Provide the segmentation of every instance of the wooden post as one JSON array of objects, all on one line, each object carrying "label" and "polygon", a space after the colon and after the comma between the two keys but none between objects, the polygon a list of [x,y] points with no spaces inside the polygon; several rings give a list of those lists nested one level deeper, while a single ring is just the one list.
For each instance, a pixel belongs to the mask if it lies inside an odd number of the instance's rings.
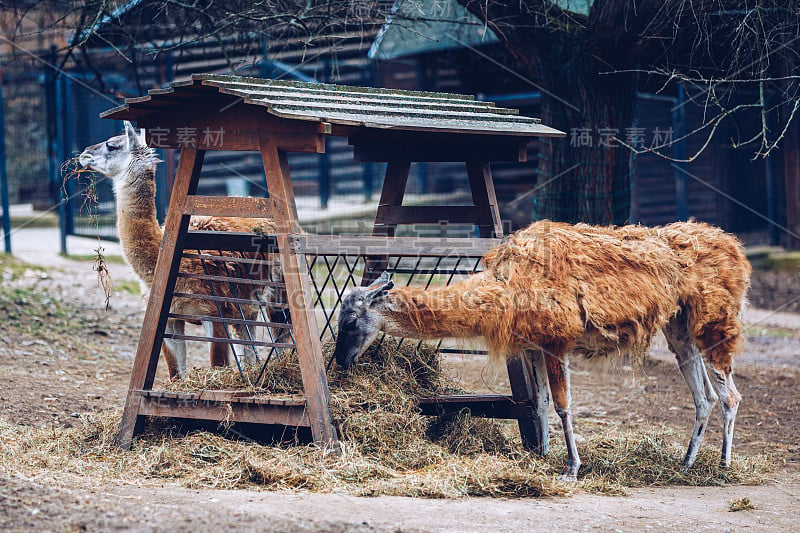
[{"label": "wooden post", "polygon": [[295,253],[290,244],[289,233],[300,233],[300,229],[286,155],[279,150],[275,137],[263,131],[260,135],[261,152],[269,194],[277,213],[282,214],[277,218],[279,252],[295,339],[296,346],[312,433],[315,442],[324,446],[336,446],[338,440],[330,407],[330,399],[318,328],[314,311],[312,286],[304,255]]},{"label": "wooden post", "polygon": [[121,448],[126,449],[130,447],[133,436],[141,430],[142,418],[139,414],[141,398],[140,391],[152,389],[160,354],[164,331],[168,317],[190,216],[183,214],[187,195],[195,194],[205,152],[188,145],[182,149],[164,231],[163,238],[144,319],[117,441]]},{"label": "wooden post", "polygon": [[479,226],[479,233],[481,237],[494,237],[501,238],[503,234],[502,222],[501,220],[489,163],[480,161],[468,161],[466,165],[473,201],[476,207],[485,209],[491,214],[492,226],[484,225]]},{"label": "wooden post", "polygon": [[523,445],[527,449],[539,455],[546,455],[549,451],[549,433],[548,414],[550,402],[549,389],[545,359],[548,355],[540,351],[526,351],[524,355],[509,361],[507,365],[514,401],[520,403],[530,402],[530,407],[525,409],[524,415],[518,418],[518,422]]},{"label": "wooden post", "polygon": [[377,222],[381,219],[387,207],[402,205],[410,169],[410,161],[399,161],[396,160],[388,162],[381,194],[377,210],[376,221],[373,230],[373,235],[380,236],[395,236],[397,224],[391,223],[382,224]]},{"label": "wooden post", "polygon": [[[549,399],[543,355],[541,352],[529,352],[507,358],[507,368],[514,401],[530,405],[518,419],[520,432],[524,446],[535,453],[545,455],[549,449],[547,414]],[[479,235],[484,238],[503,238],[503,228],[489,163],[480,161],[468,161],[466,165],[474,204],[480,209],[487,210],[491,214],[492,225],[479,225]]]},{"label": "wooden post", "polygon": [[[380,222],[391,207],[402,205],[410,169],[410,161],[395,160],[388,162],[376,215],[376,220],[373,227],[373,236],[388,236],[392,237],[396,235],[397,224],[391,221],[386,223]],[[388,257],[371,257],[366,259],[365,270],[361,281],[362,286],[368,286],[379,277],[381,273],[388,265]]]}]

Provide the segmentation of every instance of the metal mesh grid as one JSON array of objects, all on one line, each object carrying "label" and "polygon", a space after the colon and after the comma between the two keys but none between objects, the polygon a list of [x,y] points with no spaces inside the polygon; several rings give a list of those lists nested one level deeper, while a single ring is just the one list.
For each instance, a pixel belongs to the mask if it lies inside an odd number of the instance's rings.
[{"label": "metal mesh grid", "polygon": [[[163,335],[165,339],[225,344],[231,347],[233,361],[240,374],[243,383],[258,383],[272,360],[280,360],[282,351],[296,349],[295,334],[292,328],[288,299],[277,250],[258,252],[238,252],[204,249],[187,249],[183,251],[169,318],[206,326],[206,335],[187,335],[168,331]],[[419,255],[410,252],[384,256],[324,252],[304,254],[313,292],[312,299],[321,342],[335,341],[337,316],[343,299],[349,290],[377,278],[384,271],[388,272],[397,286],[414,286],[428,288],[450,284],[482,270],[481,256],[448,254],[445,250],[441,256]],[[436,347],[444,354],[479,353],[483,351],[443,346],[441,339]],[[257,378],[253,381],[246,376],[246,371],[252,363],[258,366]],[[381,335],[377,343],[389,342],[385,335]],[[332,354],[325,364],[329,369],[333,360]],[[399,344],[403,339],[391,339]]]},{"label": "metal mesh grid", "polygon": [[[481,256],[452,256],[426,257],[409,254],[378,257],[358,255],[330,254],[318,255],[306,254],[306,259],[315,293],[314,305],[317,311],[317,317],[320,324],[320,340],[336,339],[336,318],[343,299],[348,290],[361,285],[363,280],[374,280],[384,271],[388,272],[397,286],[414,286],[427,288],[450,284],[482,270]],[[436,346],[441,353],[484,353],[481,351],[443,348],[441,339]],[[381,344],[387,341],[385,335],[381,335],[377,342]],[[327,368],[332,365],[333,355],[327,361]],[[397,339],[398,348],[404,339]]]},{"label": "metal mesh grid", "polygon": [[280,359],[280,350],[295,348],[295,340],[291,325],[288,300],[277,254],[273,252],[234,252],[204,249],[188,250],[183,251],[169,318],[192,323],[202,323],[207,326],[205,336],[165,333],[163,338],[176,340],[213,342],[230,346],[235,364],[244,382],[246,364],[255,364],[260,367],[257,382],[273,357]]}]

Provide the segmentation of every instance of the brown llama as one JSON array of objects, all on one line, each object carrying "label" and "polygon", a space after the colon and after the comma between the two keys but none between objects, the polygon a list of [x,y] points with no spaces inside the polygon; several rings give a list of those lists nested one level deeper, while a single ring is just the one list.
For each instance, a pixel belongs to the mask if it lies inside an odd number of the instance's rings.
[{"label": "brown llama", "polygon": [[[493,357],[500,358],[521,355],[532,358],[533,368],[547,375],[550,392],[562,425],[568,449],[568,465],[563,479],[576,480],[580,462],[573,434],[568,366],[570,353],[587,358],[632,356],[643,357],[658,329],[663,330],[696,405],[696,422],[683,464],[685,470],[693,465],[714,403],[720,398],[724,425],[721,466],[729,467],[735,418],[740,397],[733,380],[733,357],[742,347],[741,312],[751,269],[737,238],[705,223],[682,222],[654,228],[637,226],[601,227],[539,221],[518,232],[484,255],[485,270],[450,286],[435,288],[407,287],[395,288],[387,273],[369,287],[353,288],[342,301],[335,355],[339,365],[348,370],[382,330],[391,335],[421,339],[483,337]],[[542,402],[536,415],[545,422],[537,444],[542,453],[547,453],[547,402]],[[702,356],[711,366],[715,379],[709,379]],[[538,393],[547,398],[547,388],[542,378]]]},{"label": "brown llama", "polygon": [[[86,148],[77,159],[81,165],[111,177],[116,200],[118,234],[126,259],[145,286],[151,288],[164,230],[158,223],[155,208],[155,172],[158,161],[153,150],[147,146],[129,121],[125,121],[125,133]],[[222,317],[257,321],[260,312],[258,305],[242,305],[181,297],[172,299],[170,313],[209,317],[213,320],[201,320],[208,337],[226,338],[225,324],[212,319]],[[245,283],[209,282],[201,279],[179,278],[175,288],[176,292],[243,298],[271,302],[277,297],[272,290]],[[180,271],[192,274],[280,281],[281,277],[279,270],[260,269],[241,263],[225,263],[183,258]],[[196,230],[273,233],[276,228],[270,219],[260,219],[217,217],[192,217],[189,229]],[[166,361],[171,379],[184,377],[186,369],[186,346],[182,339],[165,338],[162,344],[162,353]],[[229,351],[228,343],[212,342],[210,346],[210,361],[212,366],[224,366],[228,364]],[[184,335],[185,320],[169,318],[165,332],[169,334]],[[248,363],[253,361],[256,352],[247,344],[237,351],[234,343],[234,352]],[[245,340],[250,335],[246,325],[231,324],[234,337]],[[287,322],[282,312],[271,310],[269,322]]]}]

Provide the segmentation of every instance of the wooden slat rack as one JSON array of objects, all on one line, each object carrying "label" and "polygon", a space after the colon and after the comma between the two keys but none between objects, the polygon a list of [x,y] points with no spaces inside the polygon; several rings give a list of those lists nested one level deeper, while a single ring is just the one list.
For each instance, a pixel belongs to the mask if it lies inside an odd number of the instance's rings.
[{"label": "wooden slat rack", "polygon": [[[128,447],[147,416],[155,416],[309,427],[317,444],[335,447],[338,439],[332,415],[321,338],[336,335],[334,321],[343,293],[351,286],[367,283],[385,269],[411,278],[422,277],[431,283],[437,275],[449,280],[481,269],[480,257],[504,235],[489,165],[492,161],[524,161],[527,145],[539,136],[564,136],[533,118],[463,95],[328,85],[215,75],[194,75],[191,80],[175,83],[101,114],[105,118],[130,120],[145,128],[150,146],[181,149],[167,217],[164,236],[135,359],[118,440],[119,446]],[[220,337],[205,337],[165,332],[166,320],[201,318],[170,311],[173,296],[193,297],[221,305],[259,307],[260,318],[213,316],[210,321],[225,326],[273,326],[285,333],[271,341],[240,340],[239,344],[297,349],[305,395],[301,397],[281,395],[266,396],[230,391],[180,393],[152,390],[163,338],[227,341]],[[386,173],[372,236],[333,236],[304,234],[299,223],[286,152],[324,153],[326,136],[347,137],[358,161],[386,162]],[[419,400],[422,413],[438,415],[469,408],[475,415],[518,419],[524,442],[535,449],[547,430],[545,422],[534,417],[533,405],[546,399],[533,397],[536,363],[519,358],[508,362],[513,397],[493,395],[454,395]],[[195,194],[205,153],[210,150],[260,151],[269,198],[209,197]],[[473,198],[472,206],[403,206],[403,199],[411,163],[417,161],[463,161]],[[186,294],[175,290],[177,280],[200,280],[219,283],[225,276],[230,285],[274,287],[286,294],[285,300],[272,306],[272,311],[286,311],[287,321],[276,321],[265,314],[259,303],[237,294]],[[188,231],[192,215],[273,218],[275,234]],[[420,223],[455,223],[476,225],[480,238],[441,239],[395,237],[398,225]],[[228,265],[268,267],[280,265],[284,279],[253,282],[242,274],[227,275]],[[183,272],[182,258],[203,262],[204,272]],[[205,264],[217,269],[206,273]]]}]

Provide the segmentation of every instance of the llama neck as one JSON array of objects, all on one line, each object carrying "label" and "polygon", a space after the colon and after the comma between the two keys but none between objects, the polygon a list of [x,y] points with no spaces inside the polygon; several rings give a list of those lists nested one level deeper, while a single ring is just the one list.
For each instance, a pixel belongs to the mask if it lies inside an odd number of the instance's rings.
[{"label": "llama neck", "polygon": [[137,168],[132,164],[123,178],[114,182],[117,205],[117,222],[118,232],[125,256],[137,275],[149,286],[151,285],[162,239],[163,232],[157,221],[155,205],[155,168]]},{"label": "llama neck", "polygon": [[450,286],[431,289],[426,289],[419,287],[404,287],[395,289],[389,293],[389,301],[385,314],[385,332],[395,336],[423,339],[450,338],[468,338],[484,336],[483,325],[489,323],[489,314],[497,311],[485,304],[492,300],[491,294],[498,288],[482,274],[478,274],[468,279]]}]

